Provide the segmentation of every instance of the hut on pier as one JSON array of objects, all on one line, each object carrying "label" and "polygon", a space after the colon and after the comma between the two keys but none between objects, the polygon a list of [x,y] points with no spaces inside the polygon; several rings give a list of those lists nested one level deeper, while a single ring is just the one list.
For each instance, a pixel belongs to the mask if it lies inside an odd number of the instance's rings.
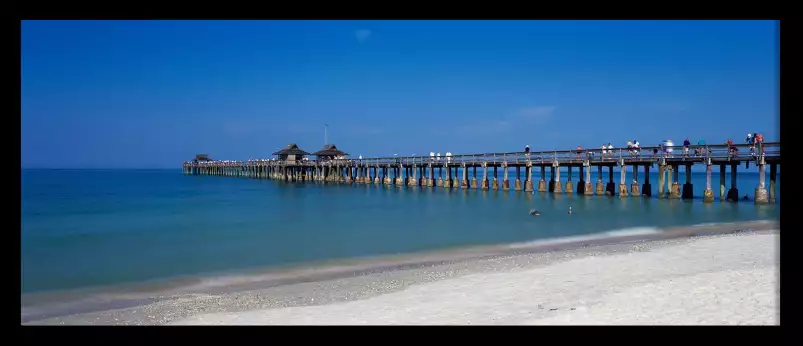
[{"label": "hut on pier", "polygon": [[317,156],[318,161],[329,161],[335,159],[345,159],[349,154],[338,149],[337,149],[336,145],[332,144],[328,144],[323,147],[323,149],[311,154]]},{"label": "hut on pier", "polygon": [[273,153],[273,155],[277,155],[278,160],[287,161],[302,161],[305,155],[311,155],[307,152],[306,152],[299,148],[297,144],[293,143],[278,151]]},{"label": "hut on pier", "polygon": [[209,158],[208,154],[196,154],[195,159],[194,157],[193,162],[202,162],[213,161]]}]

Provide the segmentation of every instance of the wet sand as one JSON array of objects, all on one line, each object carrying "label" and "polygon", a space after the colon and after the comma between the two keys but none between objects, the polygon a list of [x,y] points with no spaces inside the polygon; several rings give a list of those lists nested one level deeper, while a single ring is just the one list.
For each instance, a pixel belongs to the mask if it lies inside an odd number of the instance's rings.
[{"label": "wet sand", "polygon": [[778,224],[759,222],[675,229],[659,233],[595,239],[579,239],[547,243],[504,245],[340,262],[314,267],[294,268],[193,282],[170,289],[98,293],[66,303],[40,297],[23,302],[22,319],[24,324],[461,324],[776,324],[779,318],[777,272]]}]

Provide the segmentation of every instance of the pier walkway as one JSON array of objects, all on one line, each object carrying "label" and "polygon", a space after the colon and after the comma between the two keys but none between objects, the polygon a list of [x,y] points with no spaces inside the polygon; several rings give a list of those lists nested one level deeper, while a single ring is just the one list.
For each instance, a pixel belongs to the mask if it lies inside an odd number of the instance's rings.
[{"label": "pier walkway", "polygon": [[[622,148],[610,150],[589,149],[554,151],[465,154],[439,157],[421,156],[400,156],[354,159],[337,157],[332,152],[345,154],[332,146],[317,153],[318,159],[307,159],[309,154],[293,144],[275,154],[279,158],[244,161],[215,161],[202,154],[182,165],[184,174],[246,177],[260,179],[275,179],[289,181],[321,181],[351,184],[378,184],[415,187],[435,187],[492,190],[510,190],[509,168],[515,168],[513,190],[529,192],[574,193],[581,195],[636,196],[651,196],[650,168],[658,167],[658,198],[692,198],[691,167],[695,165],[706,165],[705,202],[713,202],[715,198],[711,182],[712,166],[719,165],[719,200],[738,201],[740,196],[736,183],[738,166],[758,165],[759,183],[755,190],[754,201],[758,204],[775,203],[777,168],[781,161],[780,142],[764,143],[763,154],[753,154],[747,144],[729,146],[723,145],[690,146],[686,155],[682,146],[664,147],[642,147],[638,151]],[[616,166],[620,167],[620,178],[617,187],[612,169]],[[685,182],[681,184],[678,178],[681,165],[685,170]],[[730,167],[730,188],[726,189],[726,167]],[[630,182],[625,181],[628,168],[632,169],[634,179]],[[596,185],[591,179],[591,171],[594,167],[598,171]],[[568,172],[565,184],[560,181],[563,167]],[[604,168],[608,168],[608,183],[602,181]],[[769,190],[765,184],[767,164],[769,167]],[[534,179],[536,167],[540,170],[540,179]],[[576,167],[578,180],[576,188],[573,181]],[[643,185],[639,180],[639,171],[644,173]],[[481,179],[478,183],[477,169],[482,169]],[[468,170],[474,170],[470,180]],[[501,182],[497,171],[502,170]],[[550,179],[546,180],[547,167]]]}]

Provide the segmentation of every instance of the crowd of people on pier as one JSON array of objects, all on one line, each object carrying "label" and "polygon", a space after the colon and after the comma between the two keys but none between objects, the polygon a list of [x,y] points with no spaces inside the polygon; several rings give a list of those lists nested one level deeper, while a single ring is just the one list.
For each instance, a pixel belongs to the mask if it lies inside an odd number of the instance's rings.
[{"label": "crowd of people on pier", "polygon": [[[436,152],[430,152],[429,157],[430,155],[430,161],[434,162],[441,161],[441,154],[440,152],[434,153]],[[444,160],[448,163],[452,162],[452,153],[447,151],[444,155]]]}]

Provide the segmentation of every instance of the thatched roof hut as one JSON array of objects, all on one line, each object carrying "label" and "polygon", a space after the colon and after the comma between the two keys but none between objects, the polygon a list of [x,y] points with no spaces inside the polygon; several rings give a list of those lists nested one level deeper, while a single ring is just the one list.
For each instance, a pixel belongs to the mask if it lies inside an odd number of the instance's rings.
[{"label": "thatched roof hut", "polygon": [[277,155],[280,160],[301,160],[304,155],[309,155],[309,153],[299,148],[297,144],[293,143],[278,151],[273,153],[273,155]]},{"label": "thatched roof hut", "polygon": [[196,154],[195,158],[192,160],[196,162],[203,161],[213,161],[209,158],[208,154]]},{"label": "thatched roof hut", "polygon": [[321,158],[333,158],[337,157],[348,156],[349,154],[338,149],[337,149],[336,145],[332,144],[328,144],[323,147],[323,149],[316,152],[312,154]]}]

